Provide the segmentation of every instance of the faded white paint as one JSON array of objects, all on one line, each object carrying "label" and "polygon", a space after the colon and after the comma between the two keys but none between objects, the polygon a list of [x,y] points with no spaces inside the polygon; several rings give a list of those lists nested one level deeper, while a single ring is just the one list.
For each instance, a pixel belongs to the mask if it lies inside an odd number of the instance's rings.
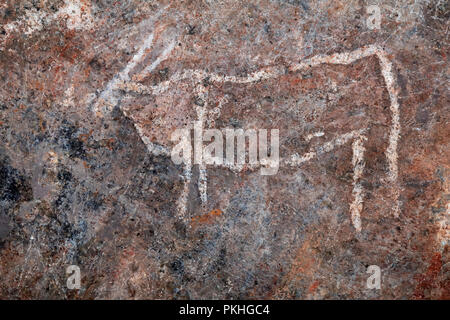
[{"label": "faded white paint", "polygon": [[62,19],[66,21],[67,28],[71,30],[89,30],[94,27],[93,18],[90,6],[84,5],[82,1],[69,0],[65,0],[64,5],[56,13],[51,14],[42,10],[37,10],[34,8],[27,10],[24,15],[18,19],[3,26],[4,30],[9,34],[13,32],[22,32],[26,35],[29,36],[36,32],[44,29],[45,25],[51,24],[54,20]]},{"label": "faded white paint", "polygon": [[360,180],[362,178],[365,165],[364,156],[365,149],[362,141],[368,140],[365,136],[361,135],[353,141],[352,147],[353,151],[352,164],[354,169],[353,176],[353,201],[350,205],[350,209],[352,222],[356,230],[360,232],[361,230],[361,214],[363,207],[363,196],[364,198],[363,189]]}]

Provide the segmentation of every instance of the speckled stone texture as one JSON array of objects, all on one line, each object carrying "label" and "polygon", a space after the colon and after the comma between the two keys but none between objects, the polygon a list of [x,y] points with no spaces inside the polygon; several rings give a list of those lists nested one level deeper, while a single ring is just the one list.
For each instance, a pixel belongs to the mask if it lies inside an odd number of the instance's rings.
[{"label": "speckled stone texture", "polygon": [[[175,1],[5,0],[0,7],[0,299],[450,299],[450,185],[448,61],[449,6],[447,0],[351,1],[327,0],[219,1],[207,0]],[[279,129],[280,168],[275,175],[261,175],[259,168],[204,165],[184,166],[172,162],[170,136],[177,128],[190,128],[198,120],[206,128]],[[374,264],[381,268],[381,289],[367,289],[367,267]],[[78,265],[81,271],[81,289],[67,289],[67,266]],[[381,12],[379,29],[370,23],[369,5],[377,5]]]}]

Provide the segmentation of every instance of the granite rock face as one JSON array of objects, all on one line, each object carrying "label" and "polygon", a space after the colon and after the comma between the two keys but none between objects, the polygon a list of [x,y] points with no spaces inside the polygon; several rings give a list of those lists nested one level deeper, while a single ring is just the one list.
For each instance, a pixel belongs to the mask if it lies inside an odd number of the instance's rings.
[{"label": "granite rock face", "polygon": [[[0,257],[0,298],[10,299],[450,299],[450,185],[448,61],[449,6],[447,1],[280,1],[165,1],[13,0],[0,4]],[[263,164],[180,164],[173,161],[170,154],[177,142],[170,138],[177,129],[193,129],[196,124],[204,130],[253,130],[260,135],[279,130],[279,156],[275,173],[262,175]],[[68,289],[66,269],[71,265],[80,267],[81,288]],[[369,265],[380,269],[380,289],[367,287]]]}]

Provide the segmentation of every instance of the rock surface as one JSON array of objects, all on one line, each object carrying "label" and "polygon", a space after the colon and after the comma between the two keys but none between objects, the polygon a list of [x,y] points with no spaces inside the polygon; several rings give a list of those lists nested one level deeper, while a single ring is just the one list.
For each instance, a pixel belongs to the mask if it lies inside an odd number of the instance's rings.
[{"label": "rock surface", "polygon": [[[0,299],[377,299],[450,299],[450,185],[448,61],[449,6],[447,1],[378,1],[375,10],[370,1],[303,0],[243,1],[164,1],[16,0],[0,4],[0,228]],[[190,128],[200,122],[204,129],[279,129],[279,163],[277,174],[261,175],[261,167],[175,164],[171,158],[171,134],[177,129]],[[81,289],[68,289],[66,267],[76,264],[81,270]],[[377,265],[381,271],[381,289],[367,288],[368,266]]]}]

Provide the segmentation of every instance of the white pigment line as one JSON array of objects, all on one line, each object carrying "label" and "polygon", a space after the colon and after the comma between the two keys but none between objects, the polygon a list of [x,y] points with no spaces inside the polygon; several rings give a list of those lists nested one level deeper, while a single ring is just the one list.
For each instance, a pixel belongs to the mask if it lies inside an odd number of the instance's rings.
[{"label": "white pigment line", "polygon": [[[136,130],[139,136],[150,153],[157,156],[162,155],[169,157],[171,153],[169,149],[164,146],[153,143],[145,134],[140,126],[131,118],[131,119]],[[122,110],[123,114],[127,117],[129,117],[129,116],[126,111]]]},{"label": "white pigment line", "polygon": [[355,50],[351,52],[335,53],[331,55],[317,55],[303,62],[291,65],[291,71],[298,71],[298,70],[311,68],[323,64],[341,64],[345,65],[350,64],[354,62],[363,58],[371,56],[377,53],[378,48],[373,45],[363,47]]},{"label": "white pigment line", "polygon": [[107,84],[105,89],[101,92],[100,96],[94,106],[93,110],[96,112],[100,111],[101,106],[110,112],[114,108],[118,101],[119,93],[114,90],[118,83],[122,81],[129,81],[129,73],[140,61],[146,52],[151,46],[153,42],[153,32],[145,39],[143,44],[138,51],[129,62],[123,70],[113,77]]},{"label": "white pigment line", "polygon": [[283,159],[279,160],[290,166],[298,166],[315,158],[320,154],[325,152],[329,152],[333,150],[337,147],[343,146],[345,144],[349,141],[358,137],[366,131],[366,129],[360,129],[358,130],[354,130],[350,132],[340,135],[334,139],[325,143],[320,146],[315,148],[315,151],[311,150],[302,156],[295,154],[285,160]]},{"label": "white pigment line", "polygon": [[164,146],[155,144],[152,142],[150,140],[142,131],[142,129],[136,125],[135,126],[135,127],[139,135],[146,146],[147,150],[152,154],[156,156],[163,155],[169,157],[170,157],[170,150]]},{"label": "white pigment line", "polygon": [[179,198],[178,199],[177,204],[178,214],[179,218],[184,219],[186,215],[188,196],[189,198],[189,189],[192,175],[191,166],[186,164],[184,168],[183,177],[184,178],[184,182],[183,189]]},{"label": "white pigment line", "polygon": [[359,136],[367,130],[365,129],[361,129],[357,130],[354,130],[350,132],[343,134],[319,147],[318,150],[319,154],[321,152],[328,152],[334,149],[338,146],[341,146],[345,144],[352,139],[353,139]]},{"label": "white pigment line", "polygon": [[91,7],[83,5],[82,1],[65,0],[64,5],[55,13],[51,14],[43,10],[37,10],[33,8],[25,11],[25,14],[18,19],[3,26],[8,35],[13,32],[18,31],[23,27],[23,34],[29,36],[38,31],[41,31],[47,25],[59,18],[64,19],[66,22],[68,29],[73,30],[90,30],[93,26],[93,17],[91,13]]},{"label": "white pigment line", "polygon": [[440,214],[439,213],[438,220],[438,225],[439,229],[437,235],[437,241],[439,244],[441,248],[441,250],[445,250],[443,249],[450,244],[450,202],[448,202],[446,206],[446,210]]},{"label": "white pigment line", "polygon": [[163,51],[158,57],[151,65],[146,67],[140,74],[136,76],[136,79],[140,81],[146,77],[163,61],[167,59],[174,48],[175,46],[176,41],[174,39]]},{"label": "white pigment line", "polygon": [[352,203],[350,204],[351,220],[355,228],[359,232],[361,232],[361,218],[360,218],[363,207],[363,188],[360,181],[363,175],[365,165],[364,156],[365,148],[362,142],[368,139],[365,136],[361,135],[355,139],[352,145],[353,152],[352,163],[354,169],[353,178],[353,189],[352,194],[354,199]]},{"label": "white pigment line", "polygon": [[205,204],[207,201],[207,171],[205,165],[200,165],[199,168],[199,172],[198,187],[202,204]]},{"label": "white pigment line", "polygon": [[398,89],[394,87],[394,76],[392,71],[393,67],[385,52],[381,50],[376,52],[380,62],[382,72],[390,98],[391,103],[390,108],[392,115],[392,124],[389,136],[389,143],[386,154],[389,166],[389,174],[388,178],[394,185],[394,216],[398,217],[400,212],[400,203],[399,199],[400,195],[400,187],[398,183],[398,143],[400,136],[400,109],[398,99]]},{"label": "white pigment line", "polygon": [[315,152],[309,152],[300,157],[297,153],[293,155],[288,159],[284,162],[288,165],[291,166],[300,166],[302,163],[307,162],[311,160],[317,156],[317,153]]},{"label": "white pigment line", "polygon": [[196,83],[208,77],[209,81],[221,83],[228,82],[240,84],[246,84],[273,78],[277,76],[282,75],[284,71],[279,70],[272,67],[268,67],[264,69],[253,73],[246,77],[228,76],[219,75],[214,73],[208,73],[202,70],[185,70],[181,72],[176,72],[170,79],[153,86],[145,86],[133,81],[123,81],[117,84],[116,88],[127,91],[132,91],[136,88],[139,90],[138,93],[145,94],[159,94],[163,93],[170,88],[173,83],[188,79]]},{"label": "white pigment line", "polygon": [[324,136],[324,132],[320,131],[318,132],[314,132],[316,133],[309,134],[305,137],[305,141],[309,142],[312,139],[316,137],[320,137]]},{"label": "white pigment line", "polygon": [[[202,84],[198,84],[195,89],[196,98],[202,100],[202,105],[196,105],[197,119],[198,119],[197,124],[199,124],[202,133],[205,121],[204,120],[208,102],[208,91]],[[198,164],[199,168],[198,189],[200,196],[201,201],[204,205],[207,201],[207,174],[206,165],[202,159],[198,159],[200,160]],[[203,153],[203,137],[196,137],[200,139],[200,152]],[[198,155],[198,150],[194,152]]]},{"label": "white pigment line", "polygon": [[[122,71],[115,75],[107,84],[105,88],[101,93],[100,96],[95,103],[93,107],[93,110],[97,115],[102,116],[102,113],[98,111],[111,111],[117,104],[119,96],[119,93],[114,91],[119,83],[130,80],[129,73],[142,59],[147,52],[151,47],[153,43],[153,31],[150,35],[145,38],[137,53],[135,54]],[[152,25],[155,20],[162,14],[169,5],[162,8],[153,16],[139,23],[138,28],[142,26]]]}]

